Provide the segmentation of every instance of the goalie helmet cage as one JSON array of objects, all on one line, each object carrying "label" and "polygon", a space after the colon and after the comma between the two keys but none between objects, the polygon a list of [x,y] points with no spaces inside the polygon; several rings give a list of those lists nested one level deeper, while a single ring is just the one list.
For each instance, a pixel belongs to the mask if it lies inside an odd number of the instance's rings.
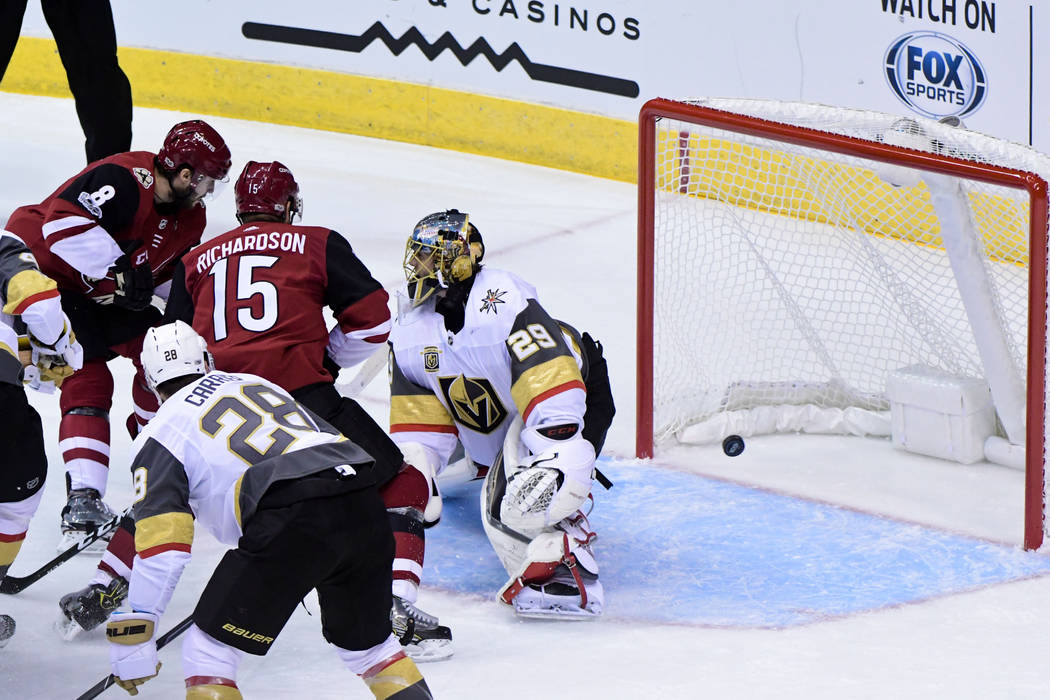
[{"label": "goalie helmet cage", "polygon": [[709,99],[685,102],[654,98],[644,105],[639,116],[637,367],[636,456],[651,457],[655,446],[674,438],[687,442],[712,442],[733,433],[812,432],[890,435],[886,379],[897,370],[917,365],[951,377],[983,379],[990,389],[1000,442],[1024,450],[1025,486],[1024,547],[1037,550],[1043,542],[1047,498],[1044,476],[1046,434],[1045,391],[1047,308],[1047,187],[1050,159],[1032,149],[933,120],[810,104],[761,100]]}]

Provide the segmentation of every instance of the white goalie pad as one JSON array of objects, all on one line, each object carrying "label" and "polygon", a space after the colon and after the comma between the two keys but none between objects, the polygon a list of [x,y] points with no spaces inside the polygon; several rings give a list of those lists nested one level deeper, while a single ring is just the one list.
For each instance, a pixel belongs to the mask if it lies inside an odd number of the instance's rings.
[{"label": "white goalie pad", "polygon": [[[514,607],[516,614],[528,617],[591,619],[600,615],[603,607],[603,593],[601,585],[597,580],[598,566],[590,547],[596,536],[590,529],[585,516],[579,511],[551,526],[517,530],[502,521],[507,471],[500,458],[490,471],[480,495],[483,527],[509,578],[499,592],[499,600]],[[551,477],[541,474],[541,482]]]}]

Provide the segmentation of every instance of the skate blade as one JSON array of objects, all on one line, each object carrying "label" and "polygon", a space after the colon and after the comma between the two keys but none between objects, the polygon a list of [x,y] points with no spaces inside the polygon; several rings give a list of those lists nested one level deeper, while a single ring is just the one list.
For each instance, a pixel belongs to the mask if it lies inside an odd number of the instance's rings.
[{"label": "skate blade", "polygon": [[84,631],[82,627],[74,620],[66,617],[64,614],[60,614],[60,618],[55,621],[53,626],[56,632],[61,636],[64,641],[69,642],[73,641],[80,633]]},{"label": "skate blade", "polygon": [[430,640],[422,640],[421,642],[408,645],[403,647],[404,653],[417,663],[424,663],[444,660],[450,658],[453,654],[453,648],[450,640],[436,639]]},{"label": "skate blade", "polygon": [[591,607],[585,608],[563,606],[520,608],[515,606],[515,614],[520,617],[534,619],[583,621],[599,619],[603,613],[602,609],[595,609]]},{"label": "skate blade", "polygon": [[[74,531],[63,533],[57,548],[57,552],[63,552],[85,540],[87,535]],[[78,552],[78,554],[97,554],[105,551],[109,543],[109,537],[104,536],[99,538],[83,549]]]}]

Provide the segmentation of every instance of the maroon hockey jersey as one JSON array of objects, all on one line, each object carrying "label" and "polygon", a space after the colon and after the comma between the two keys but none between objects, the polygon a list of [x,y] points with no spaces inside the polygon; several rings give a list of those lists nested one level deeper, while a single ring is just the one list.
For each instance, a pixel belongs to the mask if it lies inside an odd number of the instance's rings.
[{"label": "maroon hockey jersey", "polygon": [[141,151],[118,154],[93,163],[63,184],[40,204],[22,206],[12,214],[5,227],[20,237],[32,251],[42,271],[57,282],[60,289],[79,292],[103,301],[114,293],[114,284],[109,269],[121,254],[127,254],[134,265],[149,264],[157,286],[170,280],[178,257],[200,241],[206,222],[205,210],[202,203],[179,212],[174,205],[154,203],[153,153]]},{"label": "maroon hockey jersey", "polygon": [[[347,346],[362,348],[365,357],[386,341],[390,326],[388,296],[341,234],[326,228],[259,222],[246,224],[208,241],[181,258],[184,271],[176,274],[165,316],[168,321],[180,319],[190,323],[206,340],[218,369],[258,375],[293,391],[311,384],[334,381],[333,373],[325,367],[329,343],[345,350]],[[329,334],[322,308],[330,307],[338,324]],[[353,364],[340,361],[339,352],[330,353],[337,364]]]}]

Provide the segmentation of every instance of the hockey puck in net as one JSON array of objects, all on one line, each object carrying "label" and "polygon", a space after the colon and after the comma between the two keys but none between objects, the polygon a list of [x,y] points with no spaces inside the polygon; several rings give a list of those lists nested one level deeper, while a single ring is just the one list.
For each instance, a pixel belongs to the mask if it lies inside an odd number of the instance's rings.
[{"label": "hockey puck in net", "polygon": [[730,457],[734,457],[738,456],[744,451],[745,445],[743,438],[738,435],[728,435],[723,441],[722,445],[724,453]]}]

